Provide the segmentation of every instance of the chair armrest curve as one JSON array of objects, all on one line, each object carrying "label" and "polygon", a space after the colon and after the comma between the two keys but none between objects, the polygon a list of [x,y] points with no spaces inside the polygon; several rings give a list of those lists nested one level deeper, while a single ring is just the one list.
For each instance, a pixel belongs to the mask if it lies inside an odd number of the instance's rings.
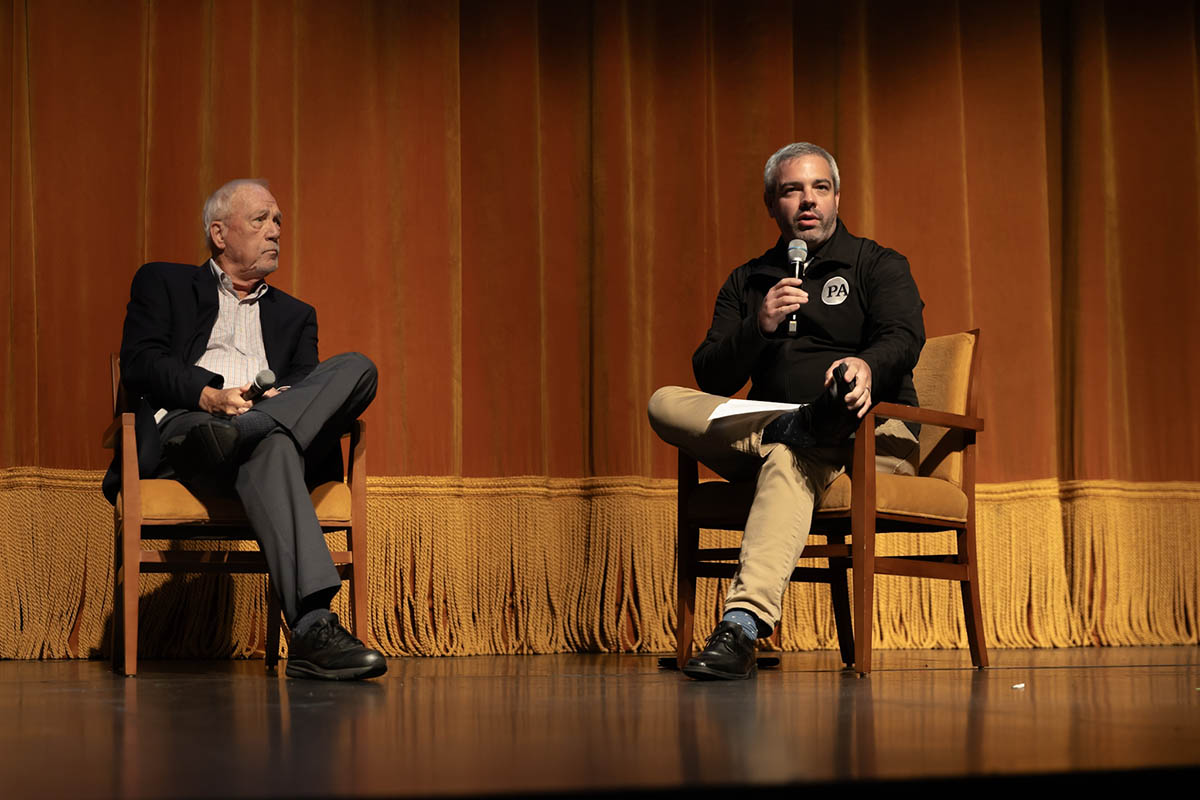
[{"label": "chair armrest curve", "polygon": [[116,447],[121,429],[126,424],[135,425],[135,415],[129,412],[125,412],[115,417],[105,430],[102,436],[102,447],[109,449],[113,449]]},{"label": "chair armrest curve", "polygon": [[984,431],[984,422],[981,418],[930,409],[885,402],[881,402],[870,409],[878,417],[964,430]]}]

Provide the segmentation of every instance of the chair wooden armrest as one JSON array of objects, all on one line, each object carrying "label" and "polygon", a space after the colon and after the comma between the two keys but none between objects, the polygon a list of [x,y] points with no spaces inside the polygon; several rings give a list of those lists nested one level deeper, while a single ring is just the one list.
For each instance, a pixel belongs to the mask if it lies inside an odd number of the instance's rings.
[{"label": "chair wooden armrest", "polygon": [[134,423],[134,414],[127,412],[114,417],[110,424],[105,430],[102,436],[102,447],[109,449],[115,448],[117,443],[117,439],[123,425],[128,424],[132,426]]},{"label": "chair wooden armrest", "polygon": [[362,472],[365,479],[366,435],[366,425],[362,419],[355,419],[342,434],[341,438],[349,438],[349,445],[350,457],[346,467],[346,477],[348,485],[353,483],[356,472]]},{"label": "chair wooden armrest", "polygon": [[893,419],[950,428],[980,432],[984,430],[984,421],[977,417],[886,402],[881,402],[872,407],[871,413],[878,417]]}]

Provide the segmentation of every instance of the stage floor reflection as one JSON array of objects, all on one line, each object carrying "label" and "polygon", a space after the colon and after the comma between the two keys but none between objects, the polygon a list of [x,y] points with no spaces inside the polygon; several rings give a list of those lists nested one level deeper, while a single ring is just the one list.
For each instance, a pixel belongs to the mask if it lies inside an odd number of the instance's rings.
[{"label": "stage floor reflection", "polygon": [[143,662],[137,679],[116,678],[102,662],[0,662],[0,782],[5,797],[254,797],[456,795],[641,791],[651,793],[739,786],[763,789],[872,780],[973,780],[987,776],[1113,782],[1133,771],[1179,774],[1200,769],[1200,647],[991,651],[993,667],[976,672],[962,651],[878,651],[876,671],[866,680],[842,671],[835,653],[783,653],[781,667],[742,683],[697,683],[658,668],[656,655],[554,655],[392,660],[385,679],[357,684],[325,684],[266,674],[262,661]]}]

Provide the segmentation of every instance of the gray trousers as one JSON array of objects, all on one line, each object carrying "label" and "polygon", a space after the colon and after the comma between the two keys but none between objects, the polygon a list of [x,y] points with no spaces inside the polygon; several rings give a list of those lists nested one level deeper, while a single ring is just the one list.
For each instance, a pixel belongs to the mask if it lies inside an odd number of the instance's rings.
[{"label": "gray trousers", "polygon": [[[364,411],[377,393],[377,367],[360,353],[343,353],[320,363],[304,380],[277,396],[257,402],[253,408],[272,417],[279,426],[260,441],[231,476],[212,476],[227,485],[229,477],[242,503],[280,597],[281,606],[290,626],[298,620],[307,597],[325,605],[340,589],[341,581],[333,563],[310,498],[309,485],[333,478],[327,466],[340,463],[340,435]],[[158,423],[162,441],[181,435],[213,416],[203,411],[172,410]],[[173,473],[164,461],[157,473],[165,478]]]}]

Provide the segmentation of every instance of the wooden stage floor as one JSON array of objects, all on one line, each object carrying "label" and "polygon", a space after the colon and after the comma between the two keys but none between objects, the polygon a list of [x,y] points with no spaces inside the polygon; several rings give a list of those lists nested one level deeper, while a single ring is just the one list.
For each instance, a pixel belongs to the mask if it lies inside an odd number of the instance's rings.
[{"label": "wooden stage floor", "polygon": [[146,661],[137,679],[115,678],[103,662],[0,662],[0,793],[5,797],[254,797],[539,794],[671,794],[723,787],[749,787],[771,794],[849,783],[919,782],[921,789],[958,789],[983,779],[1009,789],[1047,785],[1164,790],[1168,780],[1200,778],[1200,648],[1195,647],[991,651],[992,668],[976,672],[963,651],[877,651],[875,672],[866,680],[841,671],[834,653],[783,653],[781,667],[743,683],[697,683],[658,669],[656,656],[578,655],[393,660],[385,679],[359,684],[326,684],[266,675],[262,661]]}]

